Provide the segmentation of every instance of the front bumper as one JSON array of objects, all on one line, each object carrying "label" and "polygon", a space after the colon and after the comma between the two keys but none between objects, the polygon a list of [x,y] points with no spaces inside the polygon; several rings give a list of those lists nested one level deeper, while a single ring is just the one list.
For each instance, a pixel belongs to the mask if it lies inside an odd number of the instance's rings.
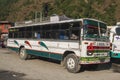
[{"label": "front bumper", "polygon": [[110,62],[110,57],[81,57],[80,60],[80,64],[99,64],[106,63]]}]

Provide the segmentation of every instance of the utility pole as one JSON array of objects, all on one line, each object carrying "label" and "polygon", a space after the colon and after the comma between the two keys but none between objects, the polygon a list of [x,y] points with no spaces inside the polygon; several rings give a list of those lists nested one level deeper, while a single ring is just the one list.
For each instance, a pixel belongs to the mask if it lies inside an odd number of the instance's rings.
[{"label": "utility pole", "polygon": [[42,22],[42,14],[43,16],[42,11],[41,9],[40,16],[40,22]]},{"label": "utility pole", "polygon": [[[35,8],[35,24],[37,21],[37,10]],[[35,0],[35,6],[37,9],[37,5],[36,7],[37,3],[37,0]]]},{"label": "utility pole", "polygon": [[37,23],[37,11],[35,11],[35,23]]}]

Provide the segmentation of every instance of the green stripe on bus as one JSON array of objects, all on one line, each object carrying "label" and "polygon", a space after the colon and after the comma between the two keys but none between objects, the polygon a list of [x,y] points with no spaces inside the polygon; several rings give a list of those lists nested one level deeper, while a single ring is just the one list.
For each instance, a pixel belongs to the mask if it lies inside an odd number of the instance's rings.
[{"label": "green stripe on bus", "polygon": [[11,47],[9,47],[7,48],[16,52],[19,52],[19,48]]},{"label": "green stripe on bus", "polygon": [[57,54],[53,53],[45,52],[40,51],[32,50],[27,49],[26,52],[27,53],[33,55],[39,56],[43,57],[50,58],[58,60],[62,60],[62,55],[61,54]]},{"label": "green stripe on bus", "polygon": [[62,60],[62,55],[60,54],[55,54],[51,53],[50,56],[50,58],[58,60]]},{"label": "green stripe on bus", "polygon": [[81,57],[80,60],[83,61],[95,61],[103,59],[109,59],[111,57],[106,57],[108,56],[104,57]]}]

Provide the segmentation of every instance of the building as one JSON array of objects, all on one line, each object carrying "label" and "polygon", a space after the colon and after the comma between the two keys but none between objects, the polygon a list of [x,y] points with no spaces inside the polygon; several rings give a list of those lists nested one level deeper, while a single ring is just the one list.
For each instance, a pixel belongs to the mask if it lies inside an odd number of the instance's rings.
[{"label": "building", "polygon": [[8,37],[8,29],[14,25],[14,23],[7,21],[0,21],[0,45],[3,45],[3,43]]}]

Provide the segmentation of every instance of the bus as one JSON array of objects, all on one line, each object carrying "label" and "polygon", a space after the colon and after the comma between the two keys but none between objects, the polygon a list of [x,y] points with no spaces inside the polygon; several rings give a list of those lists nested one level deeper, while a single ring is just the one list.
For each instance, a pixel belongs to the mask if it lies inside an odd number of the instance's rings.
[{"label": "bus", "polygon": [[95,19],[87,18],[82,18],[80,19],[59,20],[55,20],[48,22],[43,23],[39,23],[24,25],[17,26],[10,28],[9,29],[9,34],[7,42],[7,47],[10,49],[19,53],[20,58],[24,60],[28,59],[33,55],[61,61],[62,66],[63,64],[68,71],[69,72],[74,73],[79,72],[84,65],[88,65],[90,64],[95,66],[99,64],[108,63],[110,60],[109,52],[110,50],[110,44],[108,36],[106,35],[107,29],[106,23],[103,22]]},{"label": "bus", "polygon": [[109,37],[111,44],[111,49],[110,54],[111,58],[115,60],[115,58],[117,62],[120,58],[120,46],[119,48],[120,44],[120,25],[115,25],[117,26],[113,26],[110,30],[110,39]]}]

